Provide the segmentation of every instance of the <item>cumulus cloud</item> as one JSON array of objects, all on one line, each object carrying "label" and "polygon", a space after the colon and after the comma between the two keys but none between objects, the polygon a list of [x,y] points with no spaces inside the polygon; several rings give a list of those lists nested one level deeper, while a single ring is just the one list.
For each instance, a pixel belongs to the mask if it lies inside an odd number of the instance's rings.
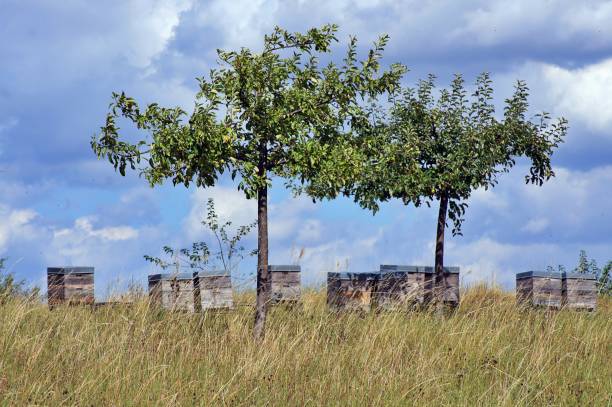
[{"label": "cumulus cloud", "polygon": [[453,35],[462,41],[468,39],[487,46],[499,44],[506,44],[512,41],[520,40],[552,45],[554,41],[566,41],[578,38],[590,38],[589,43],[583,45],[588,48],[594,48],[608,45],[605,39],[612,34],[612,6],[609,2],[595,1],[576,2],[569,0],[559,0],[544,2],[533,2],[524,0],[509,2],[502,1],[492,1],[475,4],[471,7],[466,8],[463,15],[463,25],[453,30]]},{"label": "cumulus cloud", "polygon": [[249,200],[245,198],[244,193],[238,191],[235,187],[217,186],[212,188],[196,189],[191,195],[191,205],[189,213],[183,222],[183,228],[186,233],[186,237],[190,239],[196,239],[207,235],[204,228],[201,224],[202,220],[206,219],[206,207],[208,199],[213,199],[215,204],[215,210],[218,216],[220,223],[230,221],[237,227],[250,224],[257,219],[257,203],[254,199]]},{"label": "cumulus cloud", "polygon": [[35,211],[28,209],[14,209],[4,205],[0,205],[0,253],[5,251],[9,242],[13,239],[21,239],[30,237],[34,235],[34,230],[31,222],[37,217],[37,213]]},{"label": "cumulus cloud", "polygon": [[[586,128],[591,130],[601,137],[608,137],[612,128],[612,102],[608,96],[612,93],[612,57],[597,62],[574,68],[568,68],[549,63],[531,61],[497,76],[498,81],[506,94],[509,94],[510,88],[516,79],[526,80],[531,89],[533,108],[538,111],[545,110],[560,116],[564,116],[569,119],[572,128]],[[575,131],[570,131],[570,137],[578,137]]]},{"label": "cumulus cloud", "polygon": [[86,238],[91,237],[101,238],[102,240],[111,241],[120,241],[138,238],[138,230],[128,226],[108,227],[104,227],[97,229],[94,228],[93,223],[96,219],[95,217],[82,217],[75,220],[73,228],[66,228],[58,230],[54,232],[54,238],[63,239],[67,238],[72,239],[79,234]]}]

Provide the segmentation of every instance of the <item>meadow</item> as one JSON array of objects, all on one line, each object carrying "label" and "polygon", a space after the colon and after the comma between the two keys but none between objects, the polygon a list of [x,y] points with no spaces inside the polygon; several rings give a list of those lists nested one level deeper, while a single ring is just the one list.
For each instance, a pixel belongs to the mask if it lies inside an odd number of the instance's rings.
[{"label": "meadow", "polygon": [[8,298],[0,307],[0,400],[2,405],[279,405],[498,405],[505,406],[572,405],[606,406],[612,404],[612,300],[600,299],[597,312],[519,310],[515,303],[514,295],[480,285],[463,291],[460,307],[452,315],[442,316],[429,312],[332,313],[327,310],[324,290],[305,291],[302,309],[276,308],[270,312],[265,340],[257,342],[252,339],[254,293],[239,294],[234,311],[191,314],[165,312],[151,307],[145,297],[130,306],[86,307],[60,307],[51,311],[42,303]]}]

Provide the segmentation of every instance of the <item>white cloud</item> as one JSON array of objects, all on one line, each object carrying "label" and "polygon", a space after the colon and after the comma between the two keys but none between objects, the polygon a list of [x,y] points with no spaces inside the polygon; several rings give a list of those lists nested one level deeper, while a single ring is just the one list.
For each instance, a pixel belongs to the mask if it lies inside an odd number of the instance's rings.
[{"label": "white cloud", "polygon": [[563,41],[574,38],[590,38],[589,42],[582,45],[588,48],[595,48],[606,44],[606,40],[612,33],[612,2],[586,1],[577,2],[569,0],[556,0],[544,2],[535,2],[527,0],[517,0],[510,2],[498,1],[479,2],[472,7],[465,7],[463,15],[464,25],[457,27],[451,34],[459,40],[464,40],[468,39],[484,45],[494,45],[519,40],[527,40],[539,43],[549,43],[553,41]]},{"label": "white cloud", "polygon": [[496,83],[500,85],[505,97],[509,92],[512,84],[518,79],[526,80],[531,90],[531,104],[535,111],[547,110],[557,116],[563,116],[569,119],[570,127],[569,137],[578,137],[572,129],[578,123],[606,138],[612,133],[608,130],[612,129],[612,101],[609,96],[612,92],[612,57],[578,68],[565,68],[552,64],[540,62],[528,62],[506,73],[496,75]]},{"label": "white cloud", "polygon": [[[570,119],[574,118],[582,122],[591,129],[604,131],[612,128],[612,87],[612,58],[577,69],[565,69],[553,65],[543,64],[539,66],[542,76],[548,87],[548,94],[555,107],[555,111],[568,115]],[[610,135],[609,131],[604,133]]]},{"label": "white cloud", "polygon": [[12,209],[6,206],[0,204],[0,253],[5,251],[9,242],[13,239],[24,238],[28,238],[34,235],[34,230],[32,226],[32,221],[36,219],[37,215],[35,211],[28,209]]},{"label": "white cloud", "polygon": [[214,200],[215,208],[220,223],[231,221],[233,225],[237,227],[250,224],[257,219],[257,202],[253,199],[250,200],[246,199],[244,193],[233,187],[218,186],[209,188],[199,188],[194,191],[191,196],[191,207],[189,213],[183,222],[183,228],[188,239],[196,239],[206,235],[204,227],[201,224],[202,220],[206,219],[206,207],[208,199],[212,198]]},{"label": "white cloud", "polygon": [[126,19],[127,27],[127,36],[128,42],[124,52],[130,62],[139,67],[147,67],[156,56],[166,49],[168,43],[172,38],[180,20],[180,15],[192,7],[192,0],[166,0],[160,1],[136,0],[126,3],[126,7],[128,19]]},{"label": "white cloud", "polygon": [[54,232],[54,238],[63,238],[67,236],[72,237],[78,234],[83,234],[84,237],[98,237],[104,240],[111,241],[120,241],[138,238],[138,231],[130,226],[105,227],[98,229],[94,229],[93,222],[96,221],[96,217],[82,217],[76,219],[74,223],[74,227],[70,229],[61,229]]},{"label": "white cloud", "polygon": [[[218,47],[234,49],[244,46],[259,48],[264,34],[269,32],[275,24],[300,30],[313,26],[331,22],[338,23],[345,33],[356,34],[364,43],[369,43],[383,32],[389,33],[396,42],[392,47],[410,51],[441,52],[449,48],[505,45],[517,42],[530,46],[534,44],[550,47],[557,47],[561,44],[579,44],[586,49],[597,49],[610,47],[608,39],[612,33],[612,4],[608,2],[559,0],[540,2],[521,0],[510,3],[500,0],[489,1],[475,0],[464,2],[447,1],[427,2],[408,0],[398,1],[384,0],[368,1],[364,0],[312,1],[252,1],[242,0],[230,2],[219,0],[214,0],[200,5],[196,9],[198,25],[212,28],[222,34],[223,43]],[[445,26],[444,31],[439,29],[441,23]],[[409,41],[399,41],[406,37]]]},{"label": "white cloud", "polygon": [[544,218],[541,218],[537,219],[532,219],[527,222],[520,230],[525,231],[531,233],[539,233],[543,231],[547,228],[550,223],[548,219]]}]

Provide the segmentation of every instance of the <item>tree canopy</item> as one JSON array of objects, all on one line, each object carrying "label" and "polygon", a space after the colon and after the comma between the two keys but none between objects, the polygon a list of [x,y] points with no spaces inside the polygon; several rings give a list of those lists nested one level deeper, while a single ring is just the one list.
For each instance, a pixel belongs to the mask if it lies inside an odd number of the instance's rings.
[{"label": "tree canopy", "polygon": [[[278,27],[264,38],[263,49],[258,53],[243,47],[240,51],[218,51],[220,67],[210,71],[209,75],[198,79],[199,87],[193,112],[189,114],[179,107],[165,108],[153,103],[141,109],[135,100],[124,93],[115,93],[101,133],[93,137],[91,145],[97,155],[106,159],[124,176],[126,168],[137,169],[152,186],[170,178],[173,183],[206,187],[216,185],[221,174],[228,172],[248,198],[258,197],[258,252],[257,303],[255,337],[262,337],[269,292],[268,281],[267,189],[273,176],[284,178],[288,184],[306,181],[331,165],[339,170],[331,181],[330,190],[338,190],[355,174],[353,150],[349,142],[351,133],[368,124],[368,110],[364,108],[365,101],[396,90],[405,67],[395,63],[382,72],[380,60],[389,36],[382,35],[360,62],[357,57],[357,40],[351,36],[342,65],[332,62],[322,65],[321,56],[332,53],[332,45],[337,42],[335,25],[326,25],[303,33],[291,33]],[[126,119],[149,137],[131,144],[121,137],[118,123]]]},{"label": "tree canopy", "polygon": [[[211,70],[209,76],[198,78],[199,88],[193,112],[189,115],[179,107],[165,108],[153,103],[141,109],[135,100],[124,93],[114,93],[106,123],[92,141],[92,147],[98,156],[108,159],[123,175],[128,167],[139,170],[153,186],[170,178],[174,184],[212,186],[217,182],[219,175],[227,171],[234,177],[239,176],[238,187],[250,197],[254,197],[259,186],[268,182],[271,174],[282,177],[289,175],[299,176],[316,167],[317,163],[327,160],[326,142],[337,142],[347,131],[359,125],[365,116],[361,101],[396,88],[405,68],[397,63],[378,76],[381,56],[389,37],[383,35],[361,63],[357,61],[357,40],[352,36],[342,65],[331,63],[321,67],[320,54],[330,53],[332,44],[337,42],[335,25],[326,25],[321,28],[309,30],[306,34],[290,33],[278,27],[265,38],[262,52],[257,53],[245,48],[238,51],[218,51],[221,68]],[[150,135],[149,139],[131,143],[120,140],[117,122],[119,118],[127,119]],[[257,172],[262,143],[266,145],[267,161],[264,175]]]}]

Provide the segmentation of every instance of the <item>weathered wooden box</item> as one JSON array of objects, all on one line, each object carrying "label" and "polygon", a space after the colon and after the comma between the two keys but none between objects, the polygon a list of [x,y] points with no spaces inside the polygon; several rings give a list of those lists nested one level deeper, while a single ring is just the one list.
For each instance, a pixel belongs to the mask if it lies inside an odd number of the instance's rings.
[{"label": "weathered wooden box", "polygon": [[151,303],[162,307],[162,308],[174,311],[181,311],[194,312],[195,308],[194,291],[194,286],[192,274],[187,273],[176,273],[172,274],[157,274],[148,276],[148,290]]},{"label": "weathered wooden box", "polygon": [[199,311],[213,309],[233,308],[233,298],[231,276],[223,271],[212,271],[210,272],[199,272],[193,273],[195,311]]},{"label": "weathered wooden box", "polygon": [[424,306],[430,302],[432,293],[433,273],[433,267],[393,265],[380,265],[380,277],[375,294],[375,302],[377,306],[382,309],[389,309],[408,308]]},{"label": "weathered wooden box", "polygon": [[459,305],[460,297],[460,267],[444,267],[444,277],[445,285],[443,288],[443,292],[442,294],[444,303],[452,307],[456,307]]},{"label": "weathered wooden box", "polygon": [[94,295],[94,267],[51,267],[47,269],[48,295],[48,305],[51,307],[65,303],[70,304],[94,304],[95,300]]},{"label": "weathered wooden box", "polygon": [[562,292],[563,304],[566,308],[589,310],[595,310],[597,305],[597,294],[596,277],[594,274],[576,273],[563,273],[562,278]]},{"label": "weathered wooden box", "polygon": [[362,273],[334,272],[329,272],[327,278],[327,303],[330,309],[337,311],[344,310],[355,310],[368,311],[371,309],[373,301],[380,275],[379,272]]},{"label": "weathered wooden box", "polygon": [[271,284],[271,301],[273,304],[278,303],[294,303],[300,301],[301,293],[301,267],[297,265],[269,265],[268,268],[270,274]]},{"label": "weathered wooden box", "polygon": [[562,274],[557,272],[539,271],[529,271],[516,274],[516,293],[517,303],[521,305],[528,306],[546,307],[548,308],[557,309],[561,307],[563,298],[562,289]]}]

